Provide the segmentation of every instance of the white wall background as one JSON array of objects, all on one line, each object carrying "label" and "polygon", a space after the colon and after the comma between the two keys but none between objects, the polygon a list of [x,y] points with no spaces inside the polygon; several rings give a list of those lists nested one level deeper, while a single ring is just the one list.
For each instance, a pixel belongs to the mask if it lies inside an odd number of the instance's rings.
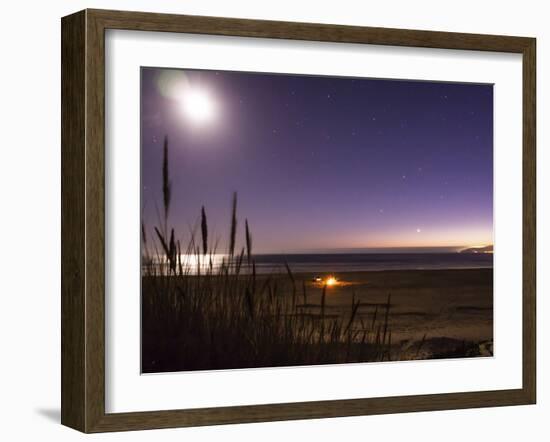
[{"label": "white wall background", "polygon": [[86,7],[360,25],[533,36],[538,38],[538,173],[539,177],[538,238],[539,279],[538,284],[539,397],[537,406],[453,411],[365,417],[110,434],[91,436],[96,440],[208,440],[213,439],[274,441],[303,438],[332,441],[345,438],[418,441],[509,440],[547,440],[550,430],[547,420],[550,412],[550,385],[546,376],[550,363],[550,326],[543,316],[550,304],[545,298],[550,288],[550,278],[545,270],[550,264],[550,240],[547,226],[550,222],[550,200],[544,190],[550,188],[550,175],[542,172],[550,167],[550,155],[544,147],[549,143],[550,129],[544,123],[550,120],[550,86],[544,78],[550,78],[550,30],[545,2],[532,0],[514,1],[475,1],[447,2],[426,0],[374,2],[343,0],[332,2],[289,0],[266,2],[247,0],[128,1],[108,0],[53,0],[46,2],[21,0],[5,3],[2,10],[0,88],[0,294],[0,435],[2,440],[80,440],[86,437],[59,424],[60,390],[60,23],[60,17]]}]

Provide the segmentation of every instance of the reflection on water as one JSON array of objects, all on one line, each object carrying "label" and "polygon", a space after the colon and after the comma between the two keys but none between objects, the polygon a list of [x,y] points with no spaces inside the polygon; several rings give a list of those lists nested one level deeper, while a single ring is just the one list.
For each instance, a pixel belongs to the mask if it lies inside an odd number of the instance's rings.
[{"label": "reflection on water", "polygon": [[[275,254],[253,255],[257,274],[286,273],[286,262],[294,273],[320,273],[393,270],[425,270],[446,269],[493,268],[493,254],[461,253],[360,253],[348,254]],[[220,270],[221,266],[230,264],[233,269],[239,265],[239,256],[230,259],[227,254],[198,255],[194,254],[180,254],[182,266],[186,274],[203,274],[209,271],[216,273]],[[148,265],[158,269],[167,268],[167,263],[155,258],[147,263],[144,259],[143,268]],[[245,274],[251,272],[251,266],[247,264],[246,257],[242,257],[240,272]]]}]

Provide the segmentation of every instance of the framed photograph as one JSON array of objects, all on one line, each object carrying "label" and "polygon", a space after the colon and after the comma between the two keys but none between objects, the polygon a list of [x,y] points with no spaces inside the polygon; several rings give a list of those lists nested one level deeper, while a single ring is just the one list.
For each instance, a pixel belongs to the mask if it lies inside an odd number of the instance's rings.
[{"label": "framed photograph", "polygon": [[532,38],[95,10],[87,10],[62,18],[62,423],[83,433],[528,404],[536,399],[535,300],[535,42]]}]

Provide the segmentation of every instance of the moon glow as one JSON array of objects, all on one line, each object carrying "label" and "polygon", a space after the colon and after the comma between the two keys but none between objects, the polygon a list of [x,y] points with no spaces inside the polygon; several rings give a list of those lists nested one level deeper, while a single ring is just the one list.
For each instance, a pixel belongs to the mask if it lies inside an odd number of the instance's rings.
[{"label": "moon glow", "polygon": [[188,119],[197,124],[204,124],[210,121],[215,117],[216,111],[215,103],[211,96],[207,91],[199,89],[188,89],[181,95],[181,102],[182,110]]}]

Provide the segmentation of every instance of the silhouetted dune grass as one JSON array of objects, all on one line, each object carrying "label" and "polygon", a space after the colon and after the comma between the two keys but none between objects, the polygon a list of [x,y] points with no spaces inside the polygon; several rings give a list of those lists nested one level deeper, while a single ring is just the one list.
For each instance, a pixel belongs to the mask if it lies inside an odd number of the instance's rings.
[{"label": "silhouetted dune grass", "polygon": [[[315,304],[308,301],[309,294],[305,282],[298,280],[287,263],[286,275],[274,276],[257,275],[248,220],[244,224],[245,245],[239,249],[238,244],[237,193],[233,194],[227,254],[219,267],[212,264],[217,253],[217,244],[211,244],[208,225],[207,210],[203,205],[200,215],[200,240],[195,239],[195,231],[191,233],[184,250],[174,228],[169,227],[169,214],[173,189],[169,174],[168,142],[165,138],[162,171],[163,212],[158,226],[152,226],[155,235],[148,235],[148,226],[142,225],[142,372],[153,372],[307,365],[389,360],[393,358],[389,321],[391,298],[384,304],[375,304],[369,318],[365,318],[364,305],[353,297],[348,315],[327,313],[326,297],[327,287],[314,288],[320,292],[320,302]],[[191,262],[184,257],[194,257]]]}]

